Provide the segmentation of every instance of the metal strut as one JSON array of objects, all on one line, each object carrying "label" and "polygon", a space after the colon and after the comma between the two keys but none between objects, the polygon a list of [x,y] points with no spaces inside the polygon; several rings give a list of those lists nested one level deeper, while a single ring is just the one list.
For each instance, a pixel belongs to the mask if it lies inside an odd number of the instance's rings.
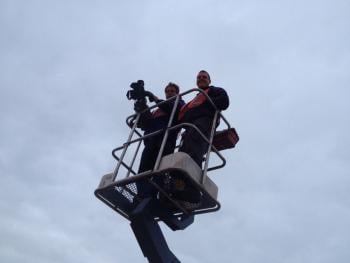
[{"label": "metal strut", "polygon": [[[170,250],[168,246],[164,236],[157,222],[154,217],[150,212],[151,209],[152,211],[153,201],[151,198],[147,198],[142,200],[138,206],[134,210],[130,217],[131,221],[130,225],[132,229],[144,256],[147,258],[150,263],[181,263],[176,257]],[[193,222],[193,215],[190,221],[185,223],[185,226],[181,226],[181,222],[178,226],[176,230],[184,228]]]}]

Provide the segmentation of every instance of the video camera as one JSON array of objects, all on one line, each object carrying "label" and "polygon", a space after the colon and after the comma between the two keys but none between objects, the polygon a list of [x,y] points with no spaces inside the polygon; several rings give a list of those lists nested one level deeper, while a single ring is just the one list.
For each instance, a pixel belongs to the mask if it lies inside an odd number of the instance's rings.
[{"label": "video camera", "polygon": [[144,87],[144,82],[143,80],[139,80],[136,82],[134,82],[130,84],[131,90],[128,90],[126,95],[129,100],[133,100],[135,101],[134,106],[134,110],[137,112],[141,112],[147,109],[146,97],[148,97],[148,98],[150,102],[154,102],[157,98],[150,92],[145,90]]},{"label": "video camera", "polygon": [[134,82],[130,84],[131,90],[128,90],[127,94],[126,95],[129,100],[132,100],[139,101],[145,98],[146,97],[148,97],[149,101],[152,102],[154,101],[154,97],[156,97],[150,92],[145,90],[144,87],[144,82],[143,80],[139,80],[136,82]]}]

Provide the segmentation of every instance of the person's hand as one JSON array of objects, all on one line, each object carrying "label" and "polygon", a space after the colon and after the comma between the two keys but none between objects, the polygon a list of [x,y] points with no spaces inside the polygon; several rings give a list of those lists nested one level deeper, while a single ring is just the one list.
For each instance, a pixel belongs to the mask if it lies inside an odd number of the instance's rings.
[{"label": "person's hand", "polygon": [[149,99],[150,102],[153,102],[158,100],[160,99],[151,92],[147,91],[146,90],[146,94]]}]

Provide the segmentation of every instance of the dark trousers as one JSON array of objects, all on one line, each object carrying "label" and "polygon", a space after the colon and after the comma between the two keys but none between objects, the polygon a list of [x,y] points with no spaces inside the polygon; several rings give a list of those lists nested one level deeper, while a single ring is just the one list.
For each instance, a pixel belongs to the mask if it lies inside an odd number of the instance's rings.
[{"label": "dark trousers", "polygon": [[[149,170],[153,170],[158,154],[160,150],[161,144],[163,139],[163,135],[161,136],[156,136],[153,138],[148,139],[147,143],[146,143],[141,156],[141,159],[138,172],[139,173]],[[171,142],[167,141],[165,145],[162,156],[164,156],[170,154],[174,152],[176,140],[175,142]]]},{"label": "dark trousers", "polygon": [[152,170],[154,167],[158,153],[159,153],[160,147],[158,144],[151,144],[150,142],[150,144],[144,147],[141,157],[138,173],[140,173],[148,170]]},{"label": "dark trousers", "polygon": [[[179,150],[180,152],[184,152],[188,154],[200,167],[202,167],[203,155],[207,152],[208,148],[208,144],[197,131],[193,128],[187,128],[184,135],[183,139],[183,143]],[[212,127],[213,117],[202,117],[190,122],[193,124],[209,139],[210,132]]]},{"label": "dark trousers", "polygon": [[[143,150],[141,157],[138,173],[145,172],[143,171],[153,170],[162,142],[163,136],[156,136],[153,138],[148,139]],[[138,194],[144,197],[153,196],[157,195],[157,191],[154,186],[153,188],[146,180],[136,181],[136,185],[138,190]],[[166,142],[162,156],[170,154],[174,152],[175,142],[170,142]],[[159,185],[162,183],[155,179],[152,181]]]},{"label": "dark trousers", "polygon": [[[182,146],[179,148],[179,152],[185,152],[197,163],[200,168],[202,168],[203,155],[207,152],[208,148],[208,144],[198,132],[198,131],[193,128],[186,128],[185,135],[184,133]],[[189,182],[185,182],[185,187],[184,191],[179,191],[174,193],[173,195],[175,199],[184,200],[189,202],[196,203],[200,202],[201,198],[201,194],[193,184]],[[212,126],[213,118],[211,117],[202,117],[190,122],[193,124],[202,132],[204,136],[209,137]]]}]

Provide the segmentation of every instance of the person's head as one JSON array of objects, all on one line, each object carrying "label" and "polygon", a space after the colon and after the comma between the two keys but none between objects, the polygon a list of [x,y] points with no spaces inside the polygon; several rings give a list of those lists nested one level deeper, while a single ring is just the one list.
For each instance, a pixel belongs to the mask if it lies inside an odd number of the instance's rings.
[{"label": "person's head", "polygon": [[204,70],[201,70],[197,75],[197,84],[198,88],[203,89],[204,89],[208,88],[211,82],[210,76],[208,72]]},{"label": "person's head", "polygon": [[170,82],[169,82],[165,88],[165,95],[166,99],[168,99],[178,94],[179,92],[179,86],[177,84]]}]

